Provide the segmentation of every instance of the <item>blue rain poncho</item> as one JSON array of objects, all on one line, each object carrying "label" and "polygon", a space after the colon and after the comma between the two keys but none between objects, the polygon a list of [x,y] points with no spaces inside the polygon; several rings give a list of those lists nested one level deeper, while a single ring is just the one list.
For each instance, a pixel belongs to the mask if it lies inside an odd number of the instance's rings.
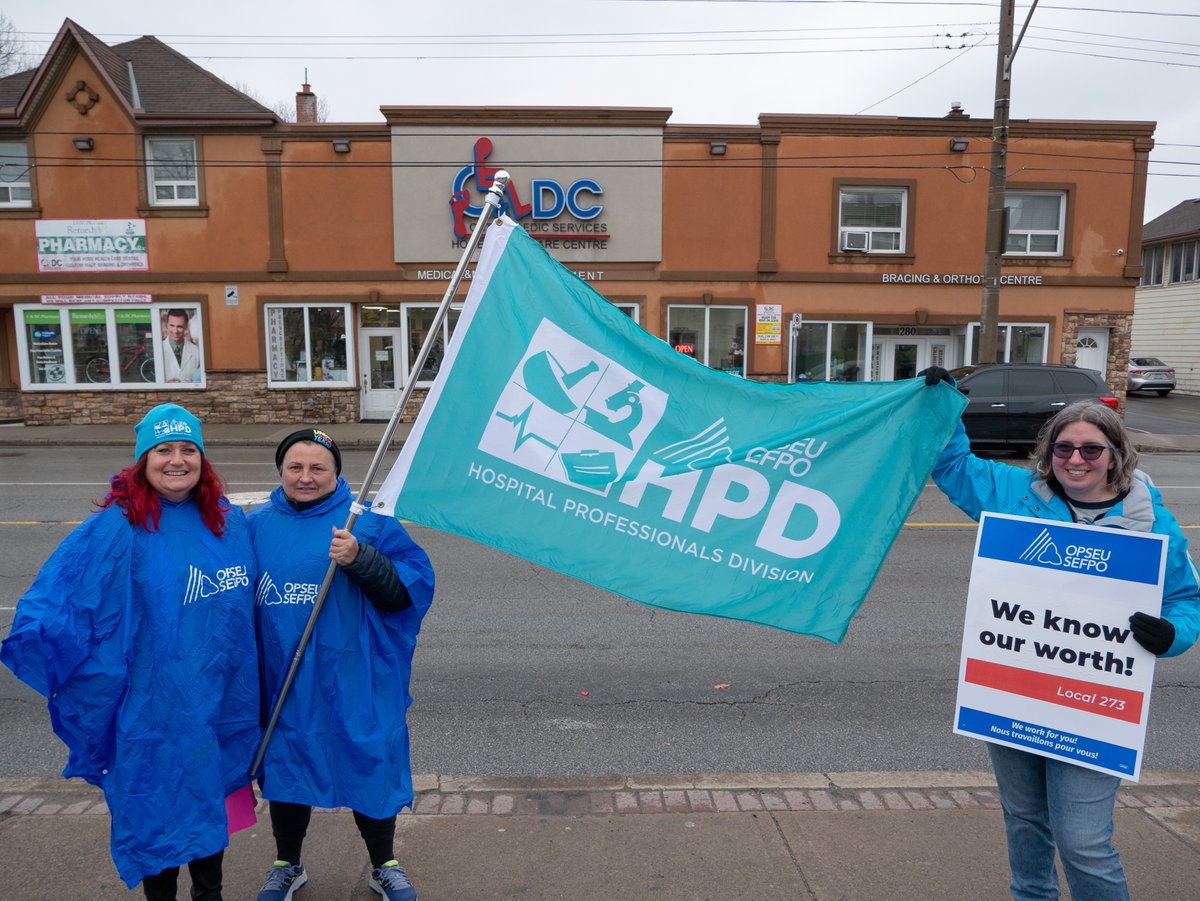
[{"label": "blue rain poncho", "polygon": [[[372,546],[393,564],[411,599],[411,607],[396,613],[381,613],[339,567],[263,758],[261,787],[263,798],[326,808],[348,808],[379,820],[396,814],[413,801],[406,711],[412,700],[409,691],[412,658],[421,622],[433,599],[434,578],[429,559],[396,520],[369,512],[356,521],[353,531],[358,543]],[[250,512],[249,519],[260,576],[256,602],[264,707],[270,713],[328,568],[332,528],[342,528],[347,521],[352,494],[340,477],[333,495],[303,512],[292,509],[280,487],[272,493],[269,503]]]},{"label": "blue rain poncho", "polygon": [[228,843],[224,797],[244,784],[261,733],[256,654],[253,632],[253,589],[256,573],[245,516],[236,508],[227,511],[225,536],[219,539],[208,530],[191,498],[177,505],[163,499],[159,532],[132,527],[116,505],[94,514],[65,538],[19,601],[11,633],[3,642],[0,659],[24,682],[46,698],[54,731],[70,751],[63,777],[79,777],[102,789],[111,815],[111,855],[120,878],[132,889],[146,876],[219,852]]}]

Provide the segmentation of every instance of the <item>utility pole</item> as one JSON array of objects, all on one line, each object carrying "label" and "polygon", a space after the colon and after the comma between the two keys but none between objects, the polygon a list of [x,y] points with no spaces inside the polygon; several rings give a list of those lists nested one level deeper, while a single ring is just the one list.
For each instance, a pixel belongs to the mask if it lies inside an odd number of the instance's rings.
[{"label": "utility pole", "polygon": [[997,360],[998,327],[1001,263],[1007,239],[1007,217],[1005,203],[1012,64],[1039,0],[1033,1],[1014,47],[1013,38],[1016,0],[1001,0],[993,121],[993,138],[990,169],[979,343],[976,353],[979,363],[993,363]]},{"label": "utility pole", "polygon": [[1001,260],[1007,238],[1005,200],[1011,84],[1012,43],[1014,30],[1015,0],[1002,0],[999,29],[988,197],[979,342],[976,355],[980,363],[996,363],[997,350]]}]

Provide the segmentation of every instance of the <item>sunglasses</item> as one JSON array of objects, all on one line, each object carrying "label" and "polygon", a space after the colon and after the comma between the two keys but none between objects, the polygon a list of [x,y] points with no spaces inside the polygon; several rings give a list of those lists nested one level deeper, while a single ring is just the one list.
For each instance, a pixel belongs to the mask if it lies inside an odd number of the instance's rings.
[{"label": "sunglasses", "polygon": [[1069,460],[1077,450],[1084,461],[1091,462],[1099,459],[1104,452],[1111,449],[1109,446],[1097,444],[1074,445],[1066,442],[1057,442],[1052,445],[1052,452],[1055,457],[1061,460]]}]

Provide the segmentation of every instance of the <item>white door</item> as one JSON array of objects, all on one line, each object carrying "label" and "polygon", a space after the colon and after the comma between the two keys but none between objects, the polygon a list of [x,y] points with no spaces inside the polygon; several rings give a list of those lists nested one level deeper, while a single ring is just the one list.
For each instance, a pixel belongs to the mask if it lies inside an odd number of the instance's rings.
[{"label": "white door", "polygon": [[876,351],[874,355],[879,367],[872,377],[879,381],[893,381],[916,377],[917,373],[932,365],[946,367],[949,345],[949,339],[942,337],[906,336],[880,336],[875,342]]},{"label": "white door", "polygon": [[401,361],[396,351],[401,348],[402,334],[400,329],[378,328],[359,328],[360,346],[359,350],[361,395],[361,419],[366,420],[390,420],[399,400],[404,376],[400,371]]},{"label": "white door", "polygon": [[1107,378],[1107,361],[1109,333],[1107,329],[1080,329],[1077,337],[1076,348],[1076,367],[1091,369],[1099,372],[1102,378]]}]

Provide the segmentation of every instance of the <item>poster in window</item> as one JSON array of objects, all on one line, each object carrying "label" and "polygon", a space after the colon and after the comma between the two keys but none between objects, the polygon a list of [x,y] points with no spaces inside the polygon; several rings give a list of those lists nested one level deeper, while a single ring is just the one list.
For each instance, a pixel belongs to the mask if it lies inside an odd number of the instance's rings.
[{"label": "poster in window", "polygon": [[58,310],[25,310],[24,315],[27,350],[29,357],[29,368],[34,384],[65,384],[67,375],[61,318]]},{"label": "poster in window", "polygon": [[776,304],[757,304],[756,309],[756,318],[755,345],[781,345],[782,305]]},{"label": "poster in window", "polygon": [[202,347],[201,321],[198,308],[193,306],[163,308],[160,313],[161,324],[162,380],[169,383],[188,383],[199,384],[204,381],[204,371]]}]

